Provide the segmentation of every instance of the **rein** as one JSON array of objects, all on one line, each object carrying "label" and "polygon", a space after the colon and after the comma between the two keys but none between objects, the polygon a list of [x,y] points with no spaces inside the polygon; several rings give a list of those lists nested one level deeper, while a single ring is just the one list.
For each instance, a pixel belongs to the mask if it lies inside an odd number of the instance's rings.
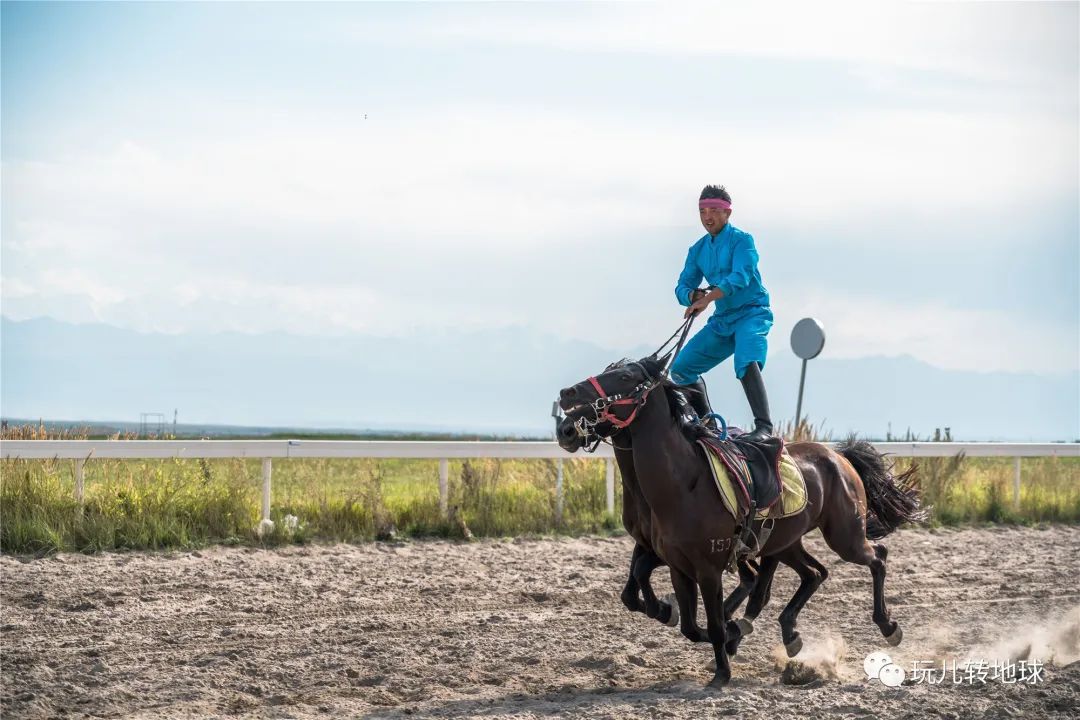
[{"label": "rein", "polygon": [[[671,367],[684,345],[697,314],[697,312],[686,319],[676,330],[651,356],[656,357],[664,363],[662,373],[667,376]],[[677,335],[679,339],[675,347],[663,356],[658,355]]]},{"label": "rein", "polygon": [[[654,378],[638,363],[633,363],[643,370],[646,379],[627,394],[608,395],[595,376],[587,378],[599,397],[589,405],[593,411],[594,420],[589,420],[584,414],[573,424],[584,443],[583,448],[586,452],[593,453],[602,441],[610,442],[610,438],[597,432],[596,427],[603,422],[607,422],[620,431],[630,425],[646,402],[649,393],[669,377],[669,370],[684,345],[697,314],[689,316],[662,345],[649,356],[661,362],[662,367],[659,378]],[[628,405],[634,406],[627,419],[620,419],[610,409]],[[678,336],[678,341],[674,347],[661,357],[659,353]]]}]

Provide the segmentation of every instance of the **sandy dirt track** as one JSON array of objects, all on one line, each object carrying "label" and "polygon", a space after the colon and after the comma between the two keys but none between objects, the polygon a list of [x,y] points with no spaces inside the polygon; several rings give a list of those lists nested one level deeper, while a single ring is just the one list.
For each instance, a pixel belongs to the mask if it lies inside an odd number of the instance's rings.
[{"label": "sandy dirt track", "polygon": [[[690,644],[674,629],[624,610],[618,599],[632,546],[629,538],[600,538],[309,546],[272,550],[217,548],[198,552],[65,555],[44,559],[1,557],[2,717],[498,717],[694,718],[754,714],[771,719],[823,717],[956,718],[1079,717],[1080,705],[1080,528],[1052,527],[1047,529],[907,530],[885,539],[890,549],[887,598],[906,635],[899,649],[886,646],[871,621],[870,571],[838,561],[815,531],[806,545],[832,572],[800,616],[804,659],[825,677],[806,686],[784,685],[777,615],[795,589],[795,575],[781,566],[771,600],[740,652],[747,660],[733,665],[733,682],[722,692],[708,691],[709,646]],[[1055,656],[1038,684],[914,685],[892,688],[864,679],[861,661],[872,650],[883,650],[908,668],[912,661],[1024,655]],[[654,575],[657,589],[671,588],[665,568]]]}]

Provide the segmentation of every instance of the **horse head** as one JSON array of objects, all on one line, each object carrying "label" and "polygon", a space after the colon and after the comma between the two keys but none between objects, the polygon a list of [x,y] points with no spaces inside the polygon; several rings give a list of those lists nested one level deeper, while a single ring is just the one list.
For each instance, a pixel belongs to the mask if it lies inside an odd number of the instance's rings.
[{"label": "horse head", "polygon": [[571,453],[591,443],[594,450],[600,440],[605,439],[632,423],[651,391],[664,381],[663,363],[653,355],[635,361],[624,359],[608,365],[602,373],[560,390],[559,405],[565,416],[558,424],[556,433],[559,445]]}]

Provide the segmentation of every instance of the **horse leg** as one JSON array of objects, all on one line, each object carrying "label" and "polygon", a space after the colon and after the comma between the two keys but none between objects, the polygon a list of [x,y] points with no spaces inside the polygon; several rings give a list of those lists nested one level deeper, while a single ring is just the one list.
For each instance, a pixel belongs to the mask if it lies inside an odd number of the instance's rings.
[{"label": "horse leg", "polygon": [[758,576],[759,566],[754,560],[749,560],[738,563],[738,571],[740,579],[740,583],[724,602],[725,616],[729,617],[736,611],[743,601],[750,593],[754,586]]},{"label": "horse leg", "polygon": [[634,576],[633,570],[635,564],[645,550],[640,544],[635,544],[630,563],[630,568],[626,585],[621,593],[620,598],[626,608],[632,612],[640,612],[644,613],[645,609],[639,596],[639,586]]},{"label": "horse leg", "polygon": [[887,642],[891,645],[895,646],[900,644],[903,634],[898,623],[892,620],[885,601],[884,586],[886,575],[886,560],[888,552],[884,545],[877,543],[871,544],[865,537],[865,528],[862,517],[855,517],[853,523],[846,523],[841,527],[830,526],[821,529],[826,543],[845,561],[869,567],[873,580],[873,590],[874,594],[872,618]]},{"label": "horse leg", "polygon": [[[733,656],[743,635],[744,626],[740,625],[740,621],[729,620],[741,604],[754,588],[758,580],[760,566],[753,560],[746,560],[737,564],[740,579],[740,583],[724,602],[724,613],[727,620],[727,651],[729,655]],[[746,634],[752,631],[752,627],[746,624],[747,630]]]},{"label": "horse leg", "polygon": [[713,647],[716,665],[716,670],[709,687],[719,689],[727,685],[730,680],[731,674],[729,658],[726,649],[726,634],[722,580],[723,570],[705,577],[699,582],[706,614],[708,635]]},{"label": "horse leg", "polygon": [[652,551],[643,548],[643,552],[634,564],[632,569],[633,575],[639,586],[644,600],[645,614],[649,617],[657,620],[662,623],[673,625],[672,621],[674,609],[670,602],[658,600],[651,586],[651,574],[656,568],[665,564],[663,560]]},{"label": "horse leg", "polygon": [[698,595],[697,586],[691,578],[672,566],[671,571],[672,581],[678,603],[678,611],[681,633],[692,642],[709,642],[709,636],[697,623],[697,603]]},{"label": "horse leg", "polygon": [[829,574],[828,569],[815,558],[803,547],[803,551],[804,557],[807,563],[820,574],[822,583],[826,580]]},{"label": "horse leg", "polygon": [[727,648],[729,655],[735,655],[742,639],[753,632],[752,620],[756,619],[770,598],[772,581],[779,561],[775,556],[766,556],[761,558],[756,579],[750,595],[746,610],[743,617],[728,624],[729,638]]},{"label": "horse leg", "polygon": [[802,649],[802,639],[795,629],[799,612],[824,580],[827,573],[823,574],[816,568],[824,568],[815,560],[810,559],[800,541],[778,553],[777,557],[799,575],[801,582],[796,592],[779,616],[783,639],[788,657],[794,657]]}]

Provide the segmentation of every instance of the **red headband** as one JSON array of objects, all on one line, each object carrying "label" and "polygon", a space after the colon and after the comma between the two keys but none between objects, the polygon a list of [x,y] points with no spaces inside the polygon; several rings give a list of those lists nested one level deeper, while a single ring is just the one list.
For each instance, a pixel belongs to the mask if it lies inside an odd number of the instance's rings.
[{"label": "red headband", "polygon": [[699,208],[708,208],[731,209],[731,203],[725,200],[718,198],[699,199]]}]

